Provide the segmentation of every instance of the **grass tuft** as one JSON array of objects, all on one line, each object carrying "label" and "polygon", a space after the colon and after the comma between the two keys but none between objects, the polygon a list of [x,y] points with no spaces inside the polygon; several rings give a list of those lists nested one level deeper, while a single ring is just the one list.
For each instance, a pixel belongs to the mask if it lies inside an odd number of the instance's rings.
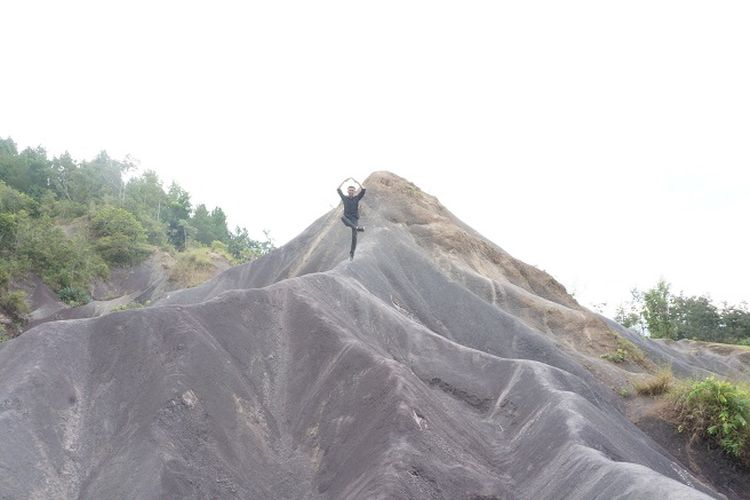
[{"label": "grass tuft", "polygon": [[630,341],[621,337],[617,333],[613,334],[617,337],[617,347],[614,352],[602,354],[601,358],[614,363],[622,363],[626,361],[632,361],[640,365],[644,365],[646,362],[646,358],[641,349]]},{"label": "grass tuft", "polygon": [[667,393],[672,386],[674,380],[671,368],[663,368],[654,375],[645,380],[633,383],[633,386],[636,392],[641,395],[652,396],[661,395]]}]

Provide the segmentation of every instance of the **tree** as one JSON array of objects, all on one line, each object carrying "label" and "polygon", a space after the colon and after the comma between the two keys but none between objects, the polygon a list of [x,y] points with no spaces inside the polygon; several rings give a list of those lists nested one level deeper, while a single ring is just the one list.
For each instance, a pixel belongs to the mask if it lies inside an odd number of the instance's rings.
[{"label": "tree", "polygon": [[34,215],[37,215],[39,210],[39,203],[27,195],[12,188],[0,180],[0,211],[5,211],[13,213],[24,210]]},{"label": "tree", "polygon": [[123,205],[126,209],[135,215],[146,231],[149,243],[162,246],[167,240],[167,225],[164,221],[168,214],[168,197],[162,186],[162,182],[154,171],[147,170],[139,176],[131,178],[125,187]]},{"label": "tree", "polygon": [[72,201],[71,190],[71,186],[75,179],[78,166],[67,151],[63,155],[53,158],[51,166],[52,175],[51,180],[51,186],[60,197]]},{"label": "tree", "polygon": [[201,204],[196,207],[191,220],[191,224],[196,230],[195,239],[206,245],[210,245],[214,241],[218,241],[225,243],[229,243],[229,232],[226,226],[226,217],[221,208],[216,207],[209,213],[204,204]]},{"label": "tree", "polygon": [[50,163],[43,148],[25,148],[20,154],[16,153],[15,144],[9,139],[0,146],[0,179],[12,187],[35,198],[40,198],[49,187],[49,183],[52,172]]},{"label": "tree", "polygon": [[230,240],[228,246],[230,252],[239,262],[246,262],[266,254],[275,248],[272,242],[269,231],[263,231],[267,239],[263,242],[251,239],[246,228],[237,226],[235,232],[230,234]]},{"label": "tree", "polygon": [[677,339],[686,338],[707,341],[719,341],[723,340],[720,326],[721,318],[717,307],[711,303],[709,298],[705,296],[694,296],[688,297],[681,295],[673,298],[670,312],[671,322],[674,327],[674,334]]},{"label": "tree", "polygon": [[192,209],[190,199],[190,195],[176,183],[172,181],[167,194],[166,220],[168,225],[169,237],[169,241],[179,250],[183,250],[186,246],[190,226],[189,222]]},{"label": "tree", "polygon": [[643,313],[644,307],[644,302],[643,293],[635,288],[631,290],[631,300],[625,304],[621,304],[617,309],[615,319],[617,322],[628,328],[633,329],[643,335],[646,333],[647,329]]},{"label": "tree", "polygon": [[624,326],[638,330],[643,334],[647,333],[654,338],[680,339],[685,338],[710,342],[750,343],[750,312],[745,303],[738,306],[725,304],[720,310],[712,301],[709,296],[686,296],[682,293],[678,296],[673,295],[667,282],[660,280],[655,286],[645,292],[641,292],[636,289],[631,291],[632,300],[618,307],[615,319]]},{"label": "tree", "polygon": [[208,245],[213,241],[210,215],[205,205],[200,203],[195,209],[191,221],[192,225],[196,230],[196,234],[195,238],[202,243]]},{"label": "tree", "polygon": [[229,240],[229,231],[227,225],[227,219],[225,214],[220,207],[215,207],[211,212],[210,216],[212,223],[213,232],[212,236],[214,241],[220,241],[227,244]]},{"label": "tree", "polygon": [[725,303],[720,311],[722,335],[725,339],[735,342],[746,341],[750,341],[750,313],[746,303],[739,305],[729,305]]},{"label": "tree", "polygon": [[662,338],[675,339],[675,331],[674,326],[671,320],[671,310],[672,298],[670,290],[670,286],[665,280],[661,279],[654,288],[649,290],[644,293],[644,307],[643,314],[650,336],[656,338]]}]

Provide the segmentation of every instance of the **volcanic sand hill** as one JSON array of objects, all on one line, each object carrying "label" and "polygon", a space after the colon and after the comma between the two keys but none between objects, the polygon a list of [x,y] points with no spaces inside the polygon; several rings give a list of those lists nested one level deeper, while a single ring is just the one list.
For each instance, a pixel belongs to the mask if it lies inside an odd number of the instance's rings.
[{"label": "volcanic sand hill", "polygon": [[[44,323],[0,347],[0,467],[0,498],[495,498],[722,498],[628,420],[616,388],[666,362],[681,376],[721,375],[747,378],[748,360],[718,353],[696,355],[679,346],[647,340],[580,306],[552,276],[517,260],[455,218],[436,199],[389,172],[375,172],[365,182],[368,191],[361,205],[366,226],[353,262],[348,260],[349,229],[339,222],[340,208],[326,213],[290,243],[251,263],[231,268],[203,285],[170,293],[154,306],[92,318]],[[644,356],[618,366],[600,357],[625,344]]]}]

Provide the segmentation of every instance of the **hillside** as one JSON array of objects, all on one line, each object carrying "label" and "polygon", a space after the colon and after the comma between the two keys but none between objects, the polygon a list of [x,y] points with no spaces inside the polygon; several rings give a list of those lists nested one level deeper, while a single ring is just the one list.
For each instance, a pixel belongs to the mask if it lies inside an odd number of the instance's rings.
[{"label": "hillside", "polygon": [[245,228],[237,227],[232,232],[227,225],[227,216],[219,206],[210,210],[203,204],[193,205],[190,194],[173,181],[166,190],[154,171],[146,170],[136,176],[137,162],[131,158],[119,161],[102,152],[91,161],[76,161],[67,153],[50,159],[42,147],[19,150],[13,140],[0,138],[0,343],[34,325],[50,319],[91,317],[125,307],[137,307],[161,297],[165,291],[196,285],[232,264],[248,261],[273,249],[269,236],[265,241],[253,241]]},{"label": "hillside", "polygon": [[[438,200],[391,173],[375,172],[365,182],[368,191],[361,208],[367,225],[353,262],[348,261],[348,230],[340,223],[338,208],[322,216],[294,240],[248,264],[232,267],[200,286],[171,292],[150,306],[89,319],[43,323],[0,347],[0,438],[5,444],[0,451],[0,489],[7,498],[658,498],[722,498],[715,488],[700,479],[629,420],[618,388],[668,362],[679,376],[720,375],[748,379],[747,357],[645,339],[579,305],[553,277],[516,259],[454,217]],[[643,355],[614,364],[600,357],[624,346]]]}]

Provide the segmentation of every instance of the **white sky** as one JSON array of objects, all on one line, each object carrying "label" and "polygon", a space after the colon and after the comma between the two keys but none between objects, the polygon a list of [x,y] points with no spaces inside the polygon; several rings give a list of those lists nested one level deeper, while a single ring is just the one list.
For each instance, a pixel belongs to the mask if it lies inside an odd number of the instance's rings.
[{"label": "white sky", "polygon": [[266,227],[281,245],[339,202],[334,189],[348,175],[362,181],[371,171],[385,169],[401,175],[437,197],[460,218],[518,258],[549,271],[585,304],[623,302],[634,285],[644,290],[663,277],[688,294],[710,293],[716,301],[750,301],[750,236],[750,2],[700,2],[691,1],[413,2],[402,0],[371,2],[158,2],[4,1],[1,11],[0,137],[11,136],[21,147],[43,145],[52,155],[68,150],[77,159],[88,159],[104,148],[117,159],[129,153],[168,182],[175,179],[193,195],[193,202],[222,206],[233,224],[245,225],[258,238]]}]

